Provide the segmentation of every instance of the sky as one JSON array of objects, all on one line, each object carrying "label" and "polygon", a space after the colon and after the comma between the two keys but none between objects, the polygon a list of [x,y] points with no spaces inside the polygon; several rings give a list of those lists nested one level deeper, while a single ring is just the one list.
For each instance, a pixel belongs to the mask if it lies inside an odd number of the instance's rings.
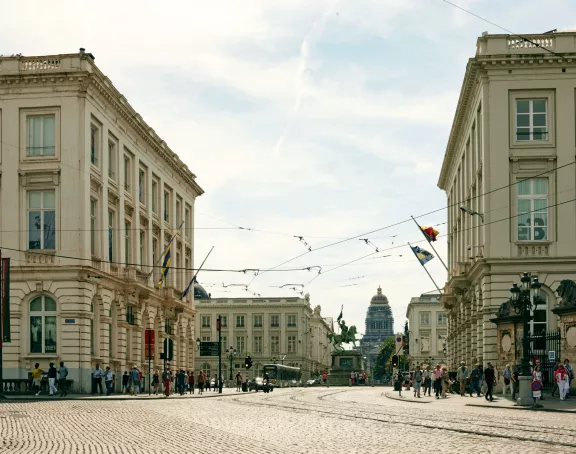
[{"label": "sky", "polygon": [[[484,32],[507,33],[441,0],[198,0],[159,2],[151,0],[87,3],[70,0],[51,2],[4,2],[0,9],[0,54],[46,55],[77,52],[80,46],[95,55],[96,63],[144,119],[196,175],[204,193],[195,204],[195,262],[198,266],[213,245],[214,249],[205,266],[212,269],[261,269],[260,273],[201,272],[197,278],[214,297],[296,297],[309,292],[312,306],[321,305],[323,316],[337,318],[342,306],[345,321],[363,333],[366,310],[379,285],[390,302],[397,332],[403,328],[410,298],[436,289],[406,244],[424,240],[410,217],[440,210],[418,218],[419,224],[435,226],[442,236],[446,231],[446,197],[437,182],[467,61],[475,54],[477,38]],[[516,33],[540,33],[553,29],[576,29],[572,0],[537,0],[452,0],[456,4]],[[437,257],[425,266],[441,288],[448,275]],[[444,237],[434,243],[440,257],[447,257]],[[427,244],[417,243],[434,253]]]}]

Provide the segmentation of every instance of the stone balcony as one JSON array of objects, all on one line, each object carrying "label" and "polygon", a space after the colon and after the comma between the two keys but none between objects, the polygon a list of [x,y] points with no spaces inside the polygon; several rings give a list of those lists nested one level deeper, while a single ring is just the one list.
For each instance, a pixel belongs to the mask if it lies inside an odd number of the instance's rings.
[{"label": "stone balcony", "polygon": [[574,53],[576,58],[576,31],[560,32],[545,34],[526,34],[521,37],[512,35],[488,35],[478,38],[477,45],[477,56],[501,55],[515,55],[546,54],[551,58],[555,57],[552,52],[559,54]]}]

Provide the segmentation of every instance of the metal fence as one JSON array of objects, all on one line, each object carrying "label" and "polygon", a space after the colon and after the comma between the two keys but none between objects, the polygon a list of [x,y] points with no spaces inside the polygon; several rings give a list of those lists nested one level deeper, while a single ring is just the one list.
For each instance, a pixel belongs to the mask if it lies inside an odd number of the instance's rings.
[{"label": "metal fence", "polygon": [[[554,378],[555,360],[560,360],[560,341],[561,337],[559,329],[554,331],[549,331],[536,334],[531,334],[528,336],[530,356],[529,357],[534,364],[537,358],[540,360],[542,376],[543,378],[543,387],[547,389],[552,389],[554,384]],[[554,359],[550,360],[551,357],[550,352],[554,352]]]}]

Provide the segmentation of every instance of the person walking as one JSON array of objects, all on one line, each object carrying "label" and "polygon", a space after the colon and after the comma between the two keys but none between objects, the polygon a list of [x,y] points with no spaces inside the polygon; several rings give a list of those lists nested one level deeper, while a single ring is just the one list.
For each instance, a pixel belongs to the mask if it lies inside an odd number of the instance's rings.
[{"label": "person walking", "polygon": [[327,381],[328,377],[325,371],[322,374],[322,376],[323,384],[327,386]]},{"label": "person walking", "polygon": [[101,366],[97,363],[94,370],[92,375],[93,379],[93,385],[92,394],[97,394],[99,388],[100,395],[104,394],[103,393],[102,380],[104,373],[100,367]]},{"label": "person walking", "polygon": [[213,391],[216,392],[219,390],[219,385],[218,376],[216,373],[214,376],[214,387]]},{"label": "person walking", "polygon": [[442,381],[443,371],[440,364],[437,364],[433,372],[434,376],[434,388],[436,400],[440,398],[441,389],[442,387],[441,383]]},{"label": "person walking", "polygon": [[542,378],[541,367],[539,362],[537,362],[532,373],[533,379],[531,387],[534,401],[534,406],[539,406],[538,402],[542,396]]},{"label": "person walking", "polygon": [[132,395],[136,395],[139,393],[140,389],[140,381],[139,383],[140,372],[137,367],[138,366],[134,365],[130,375],[131,381],[131,393]]},{"label": "person walking", "polygon": [[57,375],[57,371],[55,367],[53,362],[52,361],[49,365],[48,373],[49,395],[52,396],[57,393],[57,390],[55,386],[56,379]]},{"label": "person walking", "polygon": [[477,397],[481,397],[481,383],[483,374],[479,364],[475,364],[473,369],[470,375],[471,384],[470,391],[470,397],[473,397],[473,392],[477,392]]},{"label": "person walking", "polygon": [[413,376],[414,397],[416,397],[416,395],[419,399],[421,396],[420,392],[421,388],[422,380],[422,371],[420,368],[416,368],[418,369],[414,371]]},{"label": "person walking", "polygon": [[570,398],[570,389],[571,383],[574,378],[574,375],[572,367],[569,360],[565,358],[564,362],[564,366],[567,372],[569,381],[567,394],[566,395],[566,399]]},{"label": "person walking", "polygon": [[35,390],[37,390],[36,396],[40,395],[41,391],[41,382],[42,376],[44,372],[40,367],[39,363],[35,363],[34,370],[33,368],[32,374],[33,386]]},{"label": "person walking", "polygon": [[155,370],[152,379],[152,385],[154,392],[153,390],[154,395],[157,395],[158,393],[159,381],[159,374],[158,370]]},{"label": "person walking", "polygon": [[424,395],[425,397],[428,390],[428,396],[431,397],[431,382],[432,384],[431,376],[430,365],[426,365],[423,372]]},{"label": "person walking", "polygon": [[491,362],[488,362],[485,370],[484,371],[484,378],[487,388],[485,395],[485,400],[493,402],[493,388],[495,380],[495,372]]},{"label": "person walking", "polygon": [[198,394],[201,395],[203,394],[204,382],[205,379],[202,371],[199,371],[197,378],[198,390]]},{"label": "person walking", "polygon": [[235,378],[236,380],[236,392],[240,392],[241,390],[242,381],[242,377],[240,373],[238,372]]},{"label": "person walking", "polygon": [[503,372],[503,378],[504,382],[503,391],[503,395],[507,395],[506,394],[507,389],[510,393],[511,391],[511,384],[512,372],[509,364],[507,364]]},{"label": "person walking", "polygon": [[555,378],[558,385],[559,390],[560,400],[565,400],[567,394],[569,389],[569,376],[567,371],[563,364],[561,364],[556,374]]},{"label": "person walking", "polygon": [[210,376],[209,378],[208,374],[204,374],[205,388],[206,391],[210,391],[211,385],[210,380]]},{"label": "person walking", "polygon": [[194,387],[195,389],[195,380],[194,371],[190,371],[188,376],[189,392],[190,394],[194,394],[195,392]]},{"label": "person walking", "polygon": [[512,400],[516,400],[516,395],[519,391],[519,380],[520,370],[519,366],[516,366],[511,376],[512,384]]},{"label": "person walking", "polygon": [[104,373],[104,377],[106,389],[106,395],[108,396],[112,393],[112,389],[113,379],[114,378],[113,373],[110,368],[111,367],[107,366]]},{"label": "person walking", "polygon": [[164,393],[166,398],[169,397],[170,393],[170,389],[171,375],[170,370],[166,367],[163,373],[162,374],[162,378],[164,389]]},{"label": "person walking", "polygon": [[181,370],[177,373],[177,386],[178,392],[180,395],[184,395],[185,391],[186,377],[186,375],[183,369],[179,369]]},{"label": "person walking", "polygon": [[128,371],[125,371],[123,376],[122,377],[122,393],[126,392],[127,393],[128,393],[129,383],[130,377]]},{"label": "person walking", "polygon": [[463,398],[465,396],[466,388],[466,382],[469,377],[469,373],[468,369],[465,365],[465,361],[461,361],[461,364],[457,371],[457,378],[459,382],[460,386],[460,394]]},{"label": "person walking", "polygon": [[61,397],[65,397],[67,394],[67,383],[68,369],[65,365],[63,361],[60,361],[60,366],[58,370],[59,380],[59,390],[60,388]]},{"label": "person walking", "polygon": [[559,386],[556,379],[557,375],[559,371],[562,366],[561,362],[558,360],[556,360],[553,372],[553,384],[554,382],[553,389],[551,395],[553,397],[555,396],[556,392],[557,390],[559,394]]}]

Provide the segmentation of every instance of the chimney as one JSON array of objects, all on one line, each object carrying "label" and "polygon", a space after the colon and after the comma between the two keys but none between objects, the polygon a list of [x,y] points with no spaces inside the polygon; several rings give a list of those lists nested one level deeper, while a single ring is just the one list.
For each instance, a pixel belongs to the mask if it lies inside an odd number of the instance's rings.
[{"label": "chimney", "polygon": [[82,46],[79,50],[80,55],[84,55],[85,53],[85,48],[82,48]]}]

